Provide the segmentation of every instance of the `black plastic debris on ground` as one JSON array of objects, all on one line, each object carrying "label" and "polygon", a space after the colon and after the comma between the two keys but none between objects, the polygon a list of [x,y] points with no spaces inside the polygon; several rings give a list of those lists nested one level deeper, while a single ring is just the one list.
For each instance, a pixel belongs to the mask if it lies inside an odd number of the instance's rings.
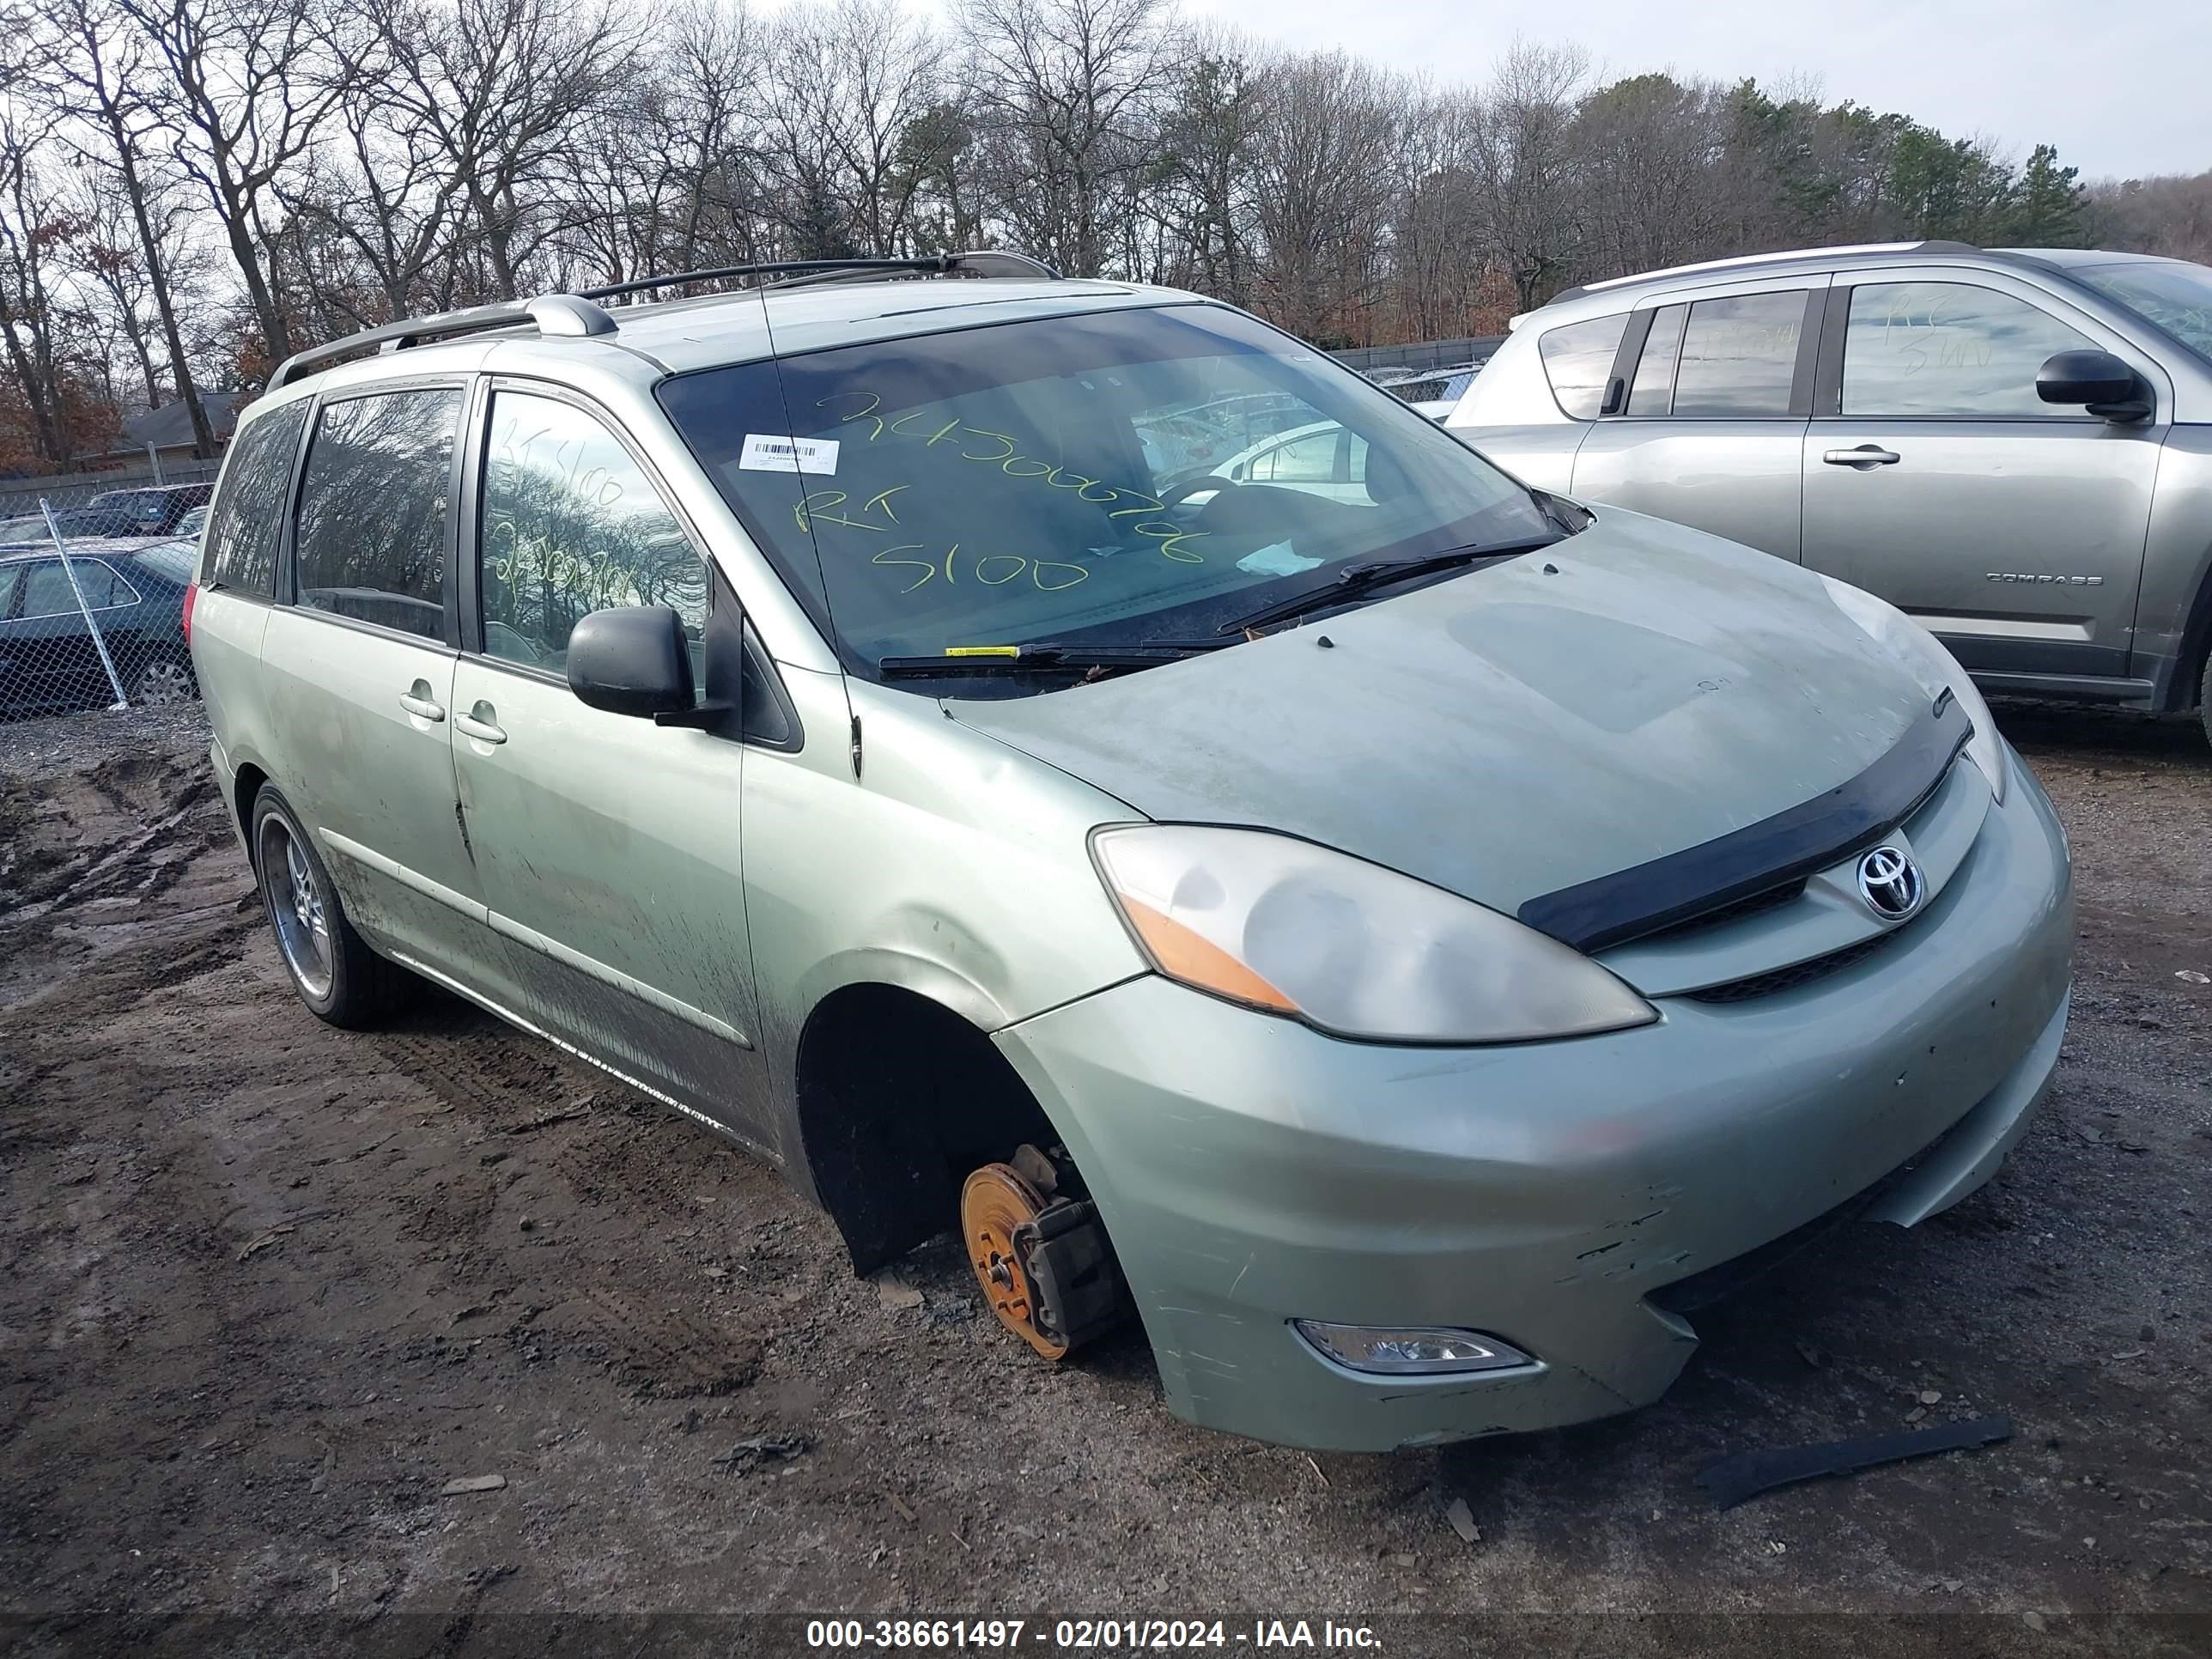
[{"label": "black plastic debris on ground", "polygon": [[733,1473],[744,1473],[769,1462],[786,1461],[800,1456],[811,1449],[814,1441],[805,1432],[795,1431],[783,1434],[765,1434],[741,1441],[729,1452],[709,1460]]},{"label": "black plastic debris on ground", "polygon": [[1947,1451],[1976,1448],[2009,1440],[2014,1431],[2008,1416],[1995,1415],[1915,1431],[1809,1445],[1747,1451],[1726,1457],[1700,1470],[1694,1479],[1711,1496],[1717,1510],[1727,1510],[1766,1491],[1813,1479],[1849,1474],[1871,1467]]}]

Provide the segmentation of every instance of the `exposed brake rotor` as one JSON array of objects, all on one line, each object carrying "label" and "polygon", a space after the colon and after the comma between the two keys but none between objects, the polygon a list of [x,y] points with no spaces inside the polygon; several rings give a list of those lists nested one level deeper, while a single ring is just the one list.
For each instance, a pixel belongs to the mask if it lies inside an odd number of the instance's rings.
[{"label": "exposed brake rotor", "polygon": [[988,1164],[969,1175],[962,1194],[963,1235],[980,1284],[996,1317],[1041,1355],[1055,1362],[1120,1322],[1131,1310],[1128,1292],[1099,1212],[1061,1149],[1042,1150],[1024,1143],[1009,1162]]},{"label": "exposed brake rotor", "polygon": [[1037,1299],[1015,1238],[1019,1229],[1035,1226],[1048,1201],[1025,1176],[1008,1163],[991,1163],[974,1170],[964,1183],[962,1196],[963,1237],[987,1302],[1000,1322],[1048,1360],[1065,1358],[1072,1346],[1051,1327],[1049,1314],[1041,1322]]}]

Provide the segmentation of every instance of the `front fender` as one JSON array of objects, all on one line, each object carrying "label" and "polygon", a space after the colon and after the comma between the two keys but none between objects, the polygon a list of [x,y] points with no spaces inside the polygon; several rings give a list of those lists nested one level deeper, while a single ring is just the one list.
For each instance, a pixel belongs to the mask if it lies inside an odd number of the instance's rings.
[{"label": "front fender", "polygon": [[[857,682],[849,688],[862,760],[856,777],[846,743],[810,741],[800,752],[747,751],[741,843],[764,1046],[780,1079],[794,1079],[798,1041],[812,1011],[836,991],[869,982],[900,986],[941,1004],[985,1033],[1146,971],[1089,860],[1087,836],[1097,824],[1141,817],[1103,792],[945,717],[934,700]],[[785,678],[806,730],[842,732],[847,690],[836,678],[785,669]]]}]

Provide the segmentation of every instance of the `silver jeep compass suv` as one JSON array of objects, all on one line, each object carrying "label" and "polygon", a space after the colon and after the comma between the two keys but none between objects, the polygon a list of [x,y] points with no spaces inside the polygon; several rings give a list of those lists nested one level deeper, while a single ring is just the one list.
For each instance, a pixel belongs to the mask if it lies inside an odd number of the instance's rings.
[{"label": "silver jeep compass suv", "polygon": [[1881,596],[1936,634],[1987,691],[2109,702],[2164,714],[2198,708],[2212,729],[2212,270],[2185,261],[2081,250],[1984,250],[1954,242],[1922,242],[1753,256],[1589,284],[1527,315],[1447,420],[1449,428],[1531,484],[1659,515],[1731,538]]}]

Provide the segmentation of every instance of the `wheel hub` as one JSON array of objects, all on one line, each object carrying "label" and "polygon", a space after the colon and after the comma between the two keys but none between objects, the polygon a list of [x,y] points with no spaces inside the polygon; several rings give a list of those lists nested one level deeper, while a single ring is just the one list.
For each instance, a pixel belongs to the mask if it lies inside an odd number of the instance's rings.
[{"label": "wheel hub", "polygon": [[1033,1224],[1046,1207],[1046,1200],[1020,1172],[1006,1163],[993,1163],[975,1170],[964,1183],[962,1197],[963,1237],[986,1300],[999,1321],[1042,1356],[1054,1362],[1066,1356],[1070,1344],[1049,1326],[1015,1246],[1014,1232],[1024,1225]]}]

